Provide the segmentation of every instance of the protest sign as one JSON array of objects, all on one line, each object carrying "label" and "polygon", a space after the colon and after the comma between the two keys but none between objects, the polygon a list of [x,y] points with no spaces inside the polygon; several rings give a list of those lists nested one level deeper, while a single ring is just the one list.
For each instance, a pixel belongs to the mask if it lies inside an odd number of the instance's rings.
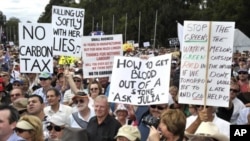
[{"label": "protest sign", "polygon": [[19,23],[19,49],[20,67],[20,72],[25,73],[35,73],[48,72],[53,73],[53,59],[52,38],[51,40],[52,34],[52,29],[51,24],[42,24],[24,23],[26,24]]},{"label": "protest sign", "polygon": [[184,27],[183,42],[181,64],[180,80],[179,91],[179,103],[195,104],[202,105],[217,106],[224,107],[228,107],[229,101],[230,88],[231,70],[232,56],[233,50],[234,28],[235,22],[218,22],[188,21],[184,21]]},{"label": "protest sign", "polygon": [[108,98],[109,102],[122,103],[126,104],[141,105],[148,105],[157,104],[168,103],[169,89],[170,76],[171,54],[167,54],[162,56],[152,57],[147,60],[143,60],[139,58],[131,57],[116,56],[114,59],[114,63],[112,73],[111,81],[110,90]]},{"label": "protest sign", "polygon": [[84,18],[85,11],[84,9],[72,8],[67,7],[53,6],[52,9],[52,17],[53,37],[53,55],[61,55],[70,56],[81,57],[82,39],[83,34]]},{"label": "protest sign", "polygon": [[78,58],[76,58],[72,56],[60,56],[60,58],[58,64],[63,65],[65,65],[74,64],[77,59]]},{"label": "protest sign", "polygon": [[123,35],[119,34],[117,35],[113,35],[93,36],[84,36],[83,39],[83,56],[84,62],[83,67],[84,73],[84,77],[87,78],[106,77],[111,75],[112,71],[113,64],[113,60],[114,56],[122,56],[122,36]]}]

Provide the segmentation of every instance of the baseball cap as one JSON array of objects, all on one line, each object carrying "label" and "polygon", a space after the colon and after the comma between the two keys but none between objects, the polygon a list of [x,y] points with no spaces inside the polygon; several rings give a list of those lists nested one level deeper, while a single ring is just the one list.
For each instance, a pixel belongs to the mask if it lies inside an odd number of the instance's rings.
[{"label": "baseball cap", "polygon": [[26,110],[27,108],[28,103],[28,99],[26,98],[20,98],[16,99],[13,103],[13,107],[18,111]]},{"label": "baseball cap", "polygon": [[132,141],[136,140],[137,139],[141,140],[139,139],[141,139],[141,135],[137,127],[136,126],[128,125],[123,125],[123,126],[119,128],[117,135],[116,134],[115,139],[120,136],[126,137],[128,139]]},{"label": "baseball cap", "polygon": [[66,124],[62,117],[57,115],[52,115],[49,120],[49,122],[55,125],[60,126],[66,125]]},{"label": "baseball cap", "polygon": [[52,75],[50,73],[46,72],[42,72],[41,74],[40,72],[39,78],[46,78],[44,79],[52,78]]}]

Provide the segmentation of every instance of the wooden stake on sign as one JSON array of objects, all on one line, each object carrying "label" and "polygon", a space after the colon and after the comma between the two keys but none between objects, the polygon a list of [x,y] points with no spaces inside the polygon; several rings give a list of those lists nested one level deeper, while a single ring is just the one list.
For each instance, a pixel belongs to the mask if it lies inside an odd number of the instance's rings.
[{"label": "wooden stake on sign", "polygon": [[211,20],[209,23],[209,32],[208,36],[209,34],[208,39],[208,45],[207,50],[208,48],[207,52],[206,69],[205,82],[204,97],[204,110],[206,107],[207,102],[206,104],[207,96],[207,88],[208,74],[209,59],[210,52],[209,49],[210,45],[210,41],[211,29]]}]

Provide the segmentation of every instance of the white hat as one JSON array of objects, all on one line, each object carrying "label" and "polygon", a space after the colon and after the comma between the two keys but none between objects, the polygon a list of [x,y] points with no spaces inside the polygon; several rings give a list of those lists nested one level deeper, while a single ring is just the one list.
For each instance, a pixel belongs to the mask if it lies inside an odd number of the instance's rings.
[{"label": "white hat", "polygon": [[53,115],[49,118],[49,122],[55,125],[60,126],[66,125],[66,124],[62,117],[57,115]]},{"label": "white hat", "polygon": [[123,126],[119,128],[117,135],[116,134],[115,139],[120,136],[125,137],[131,141],[135,141],[137,139],[141,140],[139,139],[141,139],[141,135],[140,132],[136,126],[128,125],[123,125]]},{"label": "white hat", "polygon": [[117,114],[117,112],[122,111],[126,111],[128,114],[128,111],[126,107],[125,108],[124,104],[118,104],[118,105],[114,113],[116,116]]},{"label": "white hat", "polygon": [[193,134],[186,133],[186,135],[190,140],[193,137],[199,137],[197,136],[205,137],[203,136],[207,137],[210,137],[215,139],[219,141],[229,141],[229,137],[228,137],[225,135],[221,133],[220,133],[219,129],[214,123],[210,122],[202,122],[199,126],[195,133]]}]

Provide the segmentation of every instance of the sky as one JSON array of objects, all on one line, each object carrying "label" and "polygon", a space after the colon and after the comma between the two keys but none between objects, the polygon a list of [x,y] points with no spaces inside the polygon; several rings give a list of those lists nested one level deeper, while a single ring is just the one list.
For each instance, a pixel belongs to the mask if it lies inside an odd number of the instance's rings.
[{"label": "sky", "polygon": [[0,0],[0,11],[2,11],[4,15],[6,15],[7,20],[12,17],[16,17],[16,18],[20,19],[21,22],[25,22],[30,21],[33,23],[36,23],[38,19],[44,10],[46,5],[48,4],[50,0]]}]

